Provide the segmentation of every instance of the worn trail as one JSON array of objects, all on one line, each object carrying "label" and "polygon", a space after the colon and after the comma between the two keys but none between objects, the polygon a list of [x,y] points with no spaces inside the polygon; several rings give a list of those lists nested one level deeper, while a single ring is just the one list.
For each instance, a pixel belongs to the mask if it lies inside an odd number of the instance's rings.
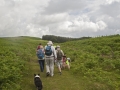
[{"label": "worn trail", "polygon": [[62,75],[59,74],[56,65],[55,67],[54,76],[52,77],[46,77],[46,73],[44,69],[44,72],[40,72],[39,65],[37,61],[38,60],[32,60],[27,64],[31,66],[30,67],[28,75],[27,75],[23,78],[23,82],[22,84],[23,90],[36,90],[33,80],[34,77],[33,76],[34,73],[40,73],[42,82],[43,82],[43,90],[84,90],[83,87],[82,82],[75,77],[76,76],[71,75],[69,70],[66,69],[62,70]]}]

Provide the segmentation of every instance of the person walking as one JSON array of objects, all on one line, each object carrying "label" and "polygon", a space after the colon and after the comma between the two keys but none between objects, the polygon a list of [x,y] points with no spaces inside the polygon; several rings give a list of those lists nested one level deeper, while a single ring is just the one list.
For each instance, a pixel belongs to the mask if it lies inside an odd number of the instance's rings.
[{"label": "person walking", "polygon": [[68,57],[66,60],[66,65],[69,70],[70,70],[70,65],[71,59]]},{"label": "person walking", "polygon": [[59,72],[60,76],[62,73],[61,74],[62,63],[63,65],[62,61],[64,54],[62,50],[61,50],[59,45],[57,45],[57,51],[56,49],[57,57],[57,61],[56,61]]},{"label": "person walking", "polygon": [[66,63],[67,58],[65,54],[64,53],[62,64],[62,69],[65,69]]},{"label": "person walking", "polygon": [[45,47],[45,56],[46,70],[46,76],[54,76],[54,59],[58,58],[57,57],[55,49],[53,45],[52,41],[48,41],[47,45]]},{"label": "person walking", "polygon": [[45,71],[44,70],[44,61],[45,63],[44,56],[44,49],[41,43],[37,48],[37,52],[36,52],[38,59],[38,60],[40,67],[41,72]]}]

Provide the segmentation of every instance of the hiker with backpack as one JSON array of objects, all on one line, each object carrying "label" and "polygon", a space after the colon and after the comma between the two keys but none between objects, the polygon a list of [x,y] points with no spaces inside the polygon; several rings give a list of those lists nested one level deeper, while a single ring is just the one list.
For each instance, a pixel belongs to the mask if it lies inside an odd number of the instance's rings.
[{"label": "hiker with backpack", "polygon": [[38,59],[38,60],[40,67],[41,72],[45,71],[44,70],[44,61],[45,63],[44,56],[44,49],[41,43],[40,43],[37,48],[37,52],[36,52]]},{"label": "hiker with backpack", "polygon": [[62,66],[63,62],[62,64],[62,59],[64,55],[63,51],[61,50],[59,45],[57,45],[57,51],[56,49],[57,57],[57,61],[56,62],[59,72],[60,76],[62,74],[61,71]]},{"label": "hiker with backpack", "polygon": [[53,45],[52,41],[48,41],[47,45],[45,47],[45,55],[46,69],[46,76],[53,76],[54,74],[54,59],[58,58],[57,57],[55,49]]},{"label": "hiker with backpack", "polygon": [[37,52],[40,48],[42,45],[40,42],[38,46],[37,45],[36,53],[37,55]]}]

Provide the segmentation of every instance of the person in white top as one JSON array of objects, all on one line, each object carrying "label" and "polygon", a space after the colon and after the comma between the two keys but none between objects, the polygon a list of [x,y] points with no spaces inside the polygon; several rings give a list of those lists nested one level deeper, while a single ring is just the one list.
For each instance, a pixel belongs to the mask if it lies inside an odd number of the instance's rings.
[{"label": "person in white top", "polygon": [[45,47],[45,56],[46,70],[46,76],[53,76],[54,74],[54,59],[58,58],[57,57],[55,49],[53,45],[52,41],[48,41],[47,45]]}]

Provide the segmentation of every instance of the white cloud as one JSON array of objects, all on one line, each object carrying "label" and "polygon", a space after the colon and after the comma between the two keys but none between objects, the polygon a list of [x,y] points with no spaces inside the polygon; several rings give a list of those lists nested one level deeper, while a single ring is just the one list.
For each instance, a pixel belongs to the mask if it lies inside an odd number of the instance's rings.
[{"label": "white cloud", "polygon": [[120,34],[119,29],[120,31],[120,0],[105,0],[107,1],[101,0],[0,0],[0,37],[7,36],[21,36],[25,35],[30,36],[41,37],[46,34],[64,36],[75,37],[90,36],[107,35],[116,34]]},{"label": "white cloud", "polygon": [[120,0],[106,0],[106,3],[104,4],[111,4],[115,2],[120,2]]},{"label": "white cloud", "polygon": [[45,26],[53,24],[64,21],[65,20],[69,17],[66,13],[60,13],[60,14],[46,15],[36,15],[36,17],[34,17],[33,22],[34,20],[33,25],[34,23]]},{"label": "white cloud", "polygon": [[115,34],[116,34],[120,33],[120,29],[116,30],[114,31],[116,31]]},{"label": "white cloud", "polygon": [[99,30],[103,30],[108,26],[102,21],[101,21],[97,22],[97,23]]}]

